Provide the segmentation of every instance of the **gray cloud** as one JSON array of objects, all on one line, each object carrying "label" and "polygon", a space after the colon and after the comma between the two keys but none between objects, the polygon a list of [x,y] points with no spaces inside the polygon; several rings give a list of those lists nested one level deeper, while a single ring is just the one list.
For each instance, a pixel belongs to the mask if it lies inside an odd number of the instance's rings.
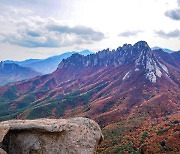
[{"label": "gray cloud", "polygon": [[98,32],[94,30],[91,28],[83,26],[78,26],[72,27],[60,25],[53,24],[55,25],[48,25],[48,29],[49,31],[53,31],[61,33],[73,34],[78,35],[85,39],[88,39],[90,41],[99,41],[103,39],[104,39],[105,36],[104,35],[102,32]]},{"label": "gray cloud", "polygon": [[32,48],[37,47],[56,47],[71,46],[77,44],[90,44],[97,41],[100,41],[105,38],[103,33],[94,31],[93,29],[85,27],[79,28],[81,29],[75,28],[70,28],[67,26],[58,26],[62,28],[62,29],[58,31],[57,30],[47,29],[46,26],[42,26],[40,30],[39,27],[34,30],[29,30],[25,28],[21,30],[18,30],[17,33],[15,33],[4,35],[5,36],[3,40],[3,42],[7,42],[11,44],[15,44],[20,46]]},{"label": "gray cloud", "polygon": [[3,42],[7,42],[11,44],[14,44],[19,46],[31,48],[42,47],[58,47],[60,46],[58,41],[56,41],[49,37],[50,38],[46,37],[46,38],[41,37],[41,38],[39,37],[38,36],[36,40],[35,38],[33,39],[34,36],[30,37],[26,36],[20,37],[22,38],[17,37],[14,35],[8,35],[10,36],[6,36],[6,37],[3,41]]},{"label": "gray cloud", "polygon": [[[0,29],[3,29],[3,31],[0,31],[0,41],[21,46],[30,48],[43,47],[61,47],[77,45],[84,44],[89,44],[94,43],[94,42],[103,40],[105,37],[103,33],[95,30],[89,27],[76,25],[78,26],[70,27],[69,25],[60,23],[60,22],[53,18],[44,18],[37,16],[33,16],[31,12],[29,10],[19,9],[12,7],[8,7],[5,9],[10,9],[6,12],[17,12],[10,15],[8,13],[0,15]],[[4,22],[6,25],[8,26],[4,26]],[[8,25],[12,25],[9,28]],[[6,27],[8,27],[7,29],[6,31]]]},{"label": "gray cloud", "polygon": [[39,33],[35,31],[27,30],[27,35],[31,36],[32,37],[40,37],[40,34]]},{"label": "gray cloud", "polygon": [[126,37],[137,36],[139,32],[140,33],[143,31],[125,31],[119,34],[117,35],[121,37]]},{"label": "gray cloud", "polygon": [[165,32],[161,30],[159,31],[154,32],[159,36],[163,38],[168,38],[166,39],[172,38],[176,38],[180,39],[180,30],[176,29],[176,30],[168,32]]},{"label": "gray cloud", "polygon": [[[175,9],[166,11],[165,13],[165,17],[166,16],[174,20],[180,20],[180,8],[177,8]],[[178,6],[180,7],[180,0],[177,0]]]},{"label": "gray cloud", "polygon": [[180,9],[173,9],[175,10],[170,10],[165,12],[165,16],[166,16],[174,20],[180,20]]}]

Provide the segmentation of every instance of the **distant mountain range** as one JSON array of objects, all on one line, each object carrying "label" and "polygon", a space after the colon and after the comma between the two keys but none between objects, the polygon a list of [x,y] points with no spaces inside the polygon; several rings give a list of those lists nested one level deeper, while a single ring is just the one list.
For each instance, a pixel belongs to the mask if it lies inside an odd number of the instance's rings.
[{"label": "distant mountain range", "polygon": [[[43,74],[48,74],[54,72],[57,68],[58,64],[62,61],[60,60],[70,57],[72,54],[77,53],[77,52],[73,51],[74,52],[66,52],[66,53],[55,56],[50,57],[45,59],[30,59],[23,61],[17,61],[7,60],[3,62],[8,63],[14,63],[24,67],[29,67],[38,72],[41,72]],[[85,51],[78,52],[78,53],[82,55],[83,55],[87,56],[86,55],[92,54],[94,53],[88,50],[83,50]]]},{"label": "distant mountain range", "polygon": [[32,78],[38,76],[43,75],[40,73],[35,71],[30,68],[20,66],[17,64],[11,63],[7,63],[1,62],[0,65],[0,85],[5,85],[5,84],[19,81]]},{"label": "distant mountain range", "polygon": [[61,61],[57,69],[53,73],[5,86],[0,87],[0,119],[4,120],[16,118],[19,119],[32,119],[45,117],[58,118],[64,118],[82,116],[92,118],[101,126],[105,138],[98,150],[99,153],[124,153],[124,151],[131,153],[164,153],[173,152],[175,153],[180,151],[179,141],[180,109],[180,51],[169,54],[160,49],[152,51],[146,41],[139,41],[133,45],[129,44],[125,44],[114,50],[105,49],[94,54],[84,56],[77,53],[73,54],[69,57]]},{"label": "distant mountain range", "polygon": [[165,52],[170,53],[176,52],[178,51],[174,51],[166,48],[163,48],[156,46],[150,49],[155,50],[161,49]]}]

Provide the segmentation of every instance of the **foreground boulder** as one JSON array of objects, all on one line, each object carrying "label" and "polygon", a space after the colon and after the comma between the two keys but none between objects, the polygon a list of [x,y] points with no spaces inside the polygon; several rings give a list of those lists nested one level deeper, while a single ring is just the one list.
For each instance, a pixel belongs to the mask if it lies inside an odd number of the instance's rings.
[{"label": "foreground boulder", "polygon": [[98,144],[102,138],[101,130],[97,123],[89,119],[85,118],[74,118],[72,119],[66,119],[68,120],[62,119],[59,120],[55,119],[48,119],[26,120],[13,120],[2,122],[0,124],[0,151],[6,152],[9,154],[70,154],[68,153],[75,154],[93,154],[95,151]]}]

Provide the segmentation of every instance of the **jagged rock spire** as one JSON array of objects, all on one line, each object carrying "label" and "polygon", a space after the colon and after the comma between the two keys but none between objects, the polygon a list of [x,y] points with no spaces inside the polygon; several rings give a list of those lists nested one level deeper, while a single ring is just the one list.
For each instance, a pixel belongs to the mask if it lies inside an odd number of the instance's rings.
[{"label": "jagged rock spire", "polygon": [[[121,47],[119,47],[115,50],[110,51],[109,49],[103,50],[98,52],[98,53],[86,56],[78,55],[80,54],[75,54],[68,58],[62,61],[59,65],[58,69],[70,67],[90,67],[94,66],[101,67],[106,67],[110,65],[116,66],[119,65],[128,65],[133,64],[134,66],[131,71],[135,71],[144,70],[145,74],[145,76],[148,80],[152,82],[156,82],[157,78],[157,77],[161,77],[164,71],[167,75],[168,74],[168,70],[166,66],[160,62],[152,51],[146,41],[139,41],[133,45],[129,44],[125,44]],[[127,75],[130,76],[130,74]]]}]

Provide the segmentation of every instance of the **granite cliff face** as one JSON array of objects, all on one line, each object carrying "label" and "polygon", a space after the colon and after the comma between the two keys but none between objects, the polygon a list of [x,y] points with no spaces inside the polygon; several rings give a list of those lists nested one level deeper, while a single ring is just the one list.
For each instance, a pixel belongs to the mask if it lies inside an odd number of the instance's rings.
[{"label": "granite cliff face", "polygon": [[97,146],[102,138],[101,130],[98,125],[98,124],[93,121],[89,119],[83,118],[74,118],[72,119],[66,119],[68,120],[63,119],[59,120],[51,119],[24,120],[15,120],[7,121],[0,123],[0,133],[1,151],[5,151],[9,154],[67,154],[93,154],[96,150]]},{"label": "granite cliff face", "polygon": [[168,69],[164,63],[159,60],[159,59],[154,52],[153,52],[145,41],[140,41],[133,45],[129,44],[124,44],[123,46],[111,51],[108,49],[99,52],[93,55],[85,56],[77,54],[75,54],[68,58],[63,60],[59,65],[58,69],[66,68],[70,67],[74,67],[78,68],[81,67],[85,68],[90,67],[106,67],[110,65],[112,66],[125,65],[134,65],[134,67],[128,71],[124,77],[125,80],[131,74],[133,74],[130,72],[144,70],[144,76],[151,82],[156,82],[157,78],[161,78],[163,74],[167,76],[169,75],[169,73]]}]

